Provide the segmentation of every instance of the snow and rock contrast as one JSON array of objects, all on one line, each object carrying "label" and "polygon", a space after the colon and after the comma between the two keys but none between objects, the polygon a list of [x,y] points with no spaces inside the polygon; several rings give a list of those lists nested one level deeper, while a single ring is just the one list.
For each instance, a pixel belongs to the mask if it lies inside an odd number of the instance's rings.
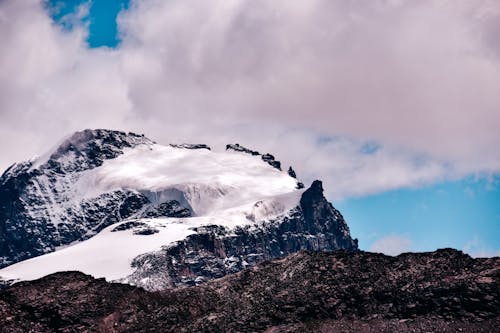
[{"label": "snow and rock contrast", "polygon": [[241,270],[264,260],[283,256],[303,249],[314,250],[357,249],[357,241],[351,239],[347,225],[339,212],[324,198],[321,182],[315,181],[309,189],[304,189],[294,172],[281,172],[281,163],[269,154],[262,154],[237,145],[228,145],[226,151],[215,151],[203,144],[160,145],[141,135],[107,130],[86,130],[74,134],[45,156],[11,166],[0,178],[0,268],[0,276],[5,280],[31,280],[57,271],[76,270],[98,277],[140,285],[148,289],[161,289],[175,286],[197,284]]},{"label": "snow and rock contrast", "polygon": [[154,144],[151,140],[135,134],[101,130],[86,130],[76,133],[65,140],[55,149],[43,156],[26,162],[13,164],[0,178],[0,267],[52,251],[58,247],[89,238],[108,226],[133,214],[146,203],[146,198],[136,190],[124,189],[96,192],[92,195],[82,192],[76,184],[88,171],[101,167],[106,162],[123,154],[125,150],[140,146],[147,147]]}]

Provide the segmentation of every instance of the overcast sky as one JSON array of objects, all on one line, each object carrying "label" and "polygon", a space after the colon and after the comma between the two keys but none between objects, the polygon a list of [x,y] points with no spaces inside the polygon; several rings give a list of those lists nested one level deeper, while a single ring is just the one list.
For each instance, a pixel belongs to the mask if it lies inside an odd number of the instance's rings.
[{"label": "overcast sky", "polygon": [[360,1],[309,0],[305,1],[177,0],[110,1],[129,8],[120,12],[116,22],[111,14],[118,44],[98,47],[92,44],[92,38],[99,38],[99,29],[89,32],[94,20],[92,2],[72,1],[81,4],[76,11],[65,12],[61,1],[3,0],[0,7],[0,169],[48,150],[63,136],[84,128],[107,128],[137,131],[161,143],[178,142],[203,142],[222,150],[227,142],[238,142],[258,150],[271,152],[287,165],[291,163],[306,182],[318,177],[325,181],[329,197],[338,200],[474,177],[494,181],[500,170],[500,3],[496,0],[402,1],[398,0]]}]

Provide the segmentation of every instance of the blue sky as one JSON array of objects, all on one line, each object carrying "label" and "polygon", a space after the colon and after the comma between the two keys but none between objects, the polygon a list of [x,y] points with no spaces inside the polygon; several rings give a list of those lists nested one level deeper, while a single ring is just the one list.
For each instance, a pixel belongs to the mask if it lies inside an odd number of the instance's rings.
[{"label": "blue sky", "polygon": [[[113,47],[117,46],[119,42],[119,38],[117,29],[116,18],[119,11],[127,8],[129,4],[129,0],[117,0],[95,1],[90,2],[82,0],[49,0],[47,5],[53,19],[61,24],[65,24],[60,20],[67,15],[75,12],[80,5],[85,4],[89,4],[88,16],[84,17],[83,21],[89,24],[89,34],[87,40],[90,47],[103,47],[101,46]],[[66,29],[72,27],[65,25]]]},{"label": "blue sky", "polygon": [[469,178],[458,181],[441,183],[417,189],[401,189],[355,199],[348,199],[336,205],[346,217],[353,233],[359,237],[361,247],[370,248],[374,241],[382,236],[397,236],[407,238],[410,242],[409,246],[412,250],[425,251],[433,250],[438,247],[450,247],[469,250],[476,254],[497,255],[500,248],[500,189],[499,185],[500,177],[490,180]]},{"label": "blue sky", "polygon": [[[10,88],[0,100],[0,110],[13,110],[11,115],[0,112],[0,122],[10,126],[0,129],[0,141],[17,141],[36,154],[66,133],[86,127],[110,127],[141,132],[161,142],[185,140],[220,144],[240,142],[259,149],[265,149],[290,162],[306,180],[323,179],[335,206],[342,212],[363,249],[389,252],[433,250],[444,247],[463,249],[475,255],[499,254],[500,248],[500,208],[499,97],[500,49],[496,41],[499,11],[487,11],[492,5],[484,1],[485,7],[465,1],[453,1],[454,8],[443,2],[419,2],[410,6],[394,4],[368,4],[347,6],[341,1],[261,3],[257,5],[179,1],[141,1],[134,7],[126,0],[87,1],[77,0],[44,0],[45,14],[49,13],[56,27],[47,27],[37,8],[12,5],[6,15],[21,18],[1,24],[20,25],[6,30],[5,66],[0,81],[5,77]],[[119,12],[130,7],[121,26],[131,37],[125,47],[121,45],[116,19]],[[0,167],[25,158],[17,148],[2,147],[2,156],[8,156],[9,161],[0,160]],[[73,28],[75,14],[79,7],[82,14],[76,22],[89,29],[83,44]],[[34,31],[17,34],[7,32],[30,28]],[[338,39],[328,35],[333,31],[339,33]],[[16,68],[22,69],[21,73],[9,73]],[[281,9],[287,15],[276,15]]]}]

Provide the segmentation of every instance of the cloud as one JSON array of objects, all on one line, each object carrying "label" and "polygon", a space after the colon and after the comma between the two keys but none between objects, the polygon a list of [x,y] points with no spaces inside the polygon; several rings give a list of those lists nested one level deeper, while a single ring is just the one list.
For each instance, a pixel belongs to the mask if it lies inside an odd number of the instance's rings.
[{"label": "cloud", "polygon": [[[125,38],[124,49],[141,47],[142,57],[158,69],[148,80],[150,84],[173,94],[156,96],[177,106],[172,112],[198,110],[203,106],[210,110],[216,110],[230,122],[243,118],[282,122],[295,126],[307,126],[319,131],[371,139],[400,145],[437,156],[476,162],[478,155],[488,168],[490,162],[498,168],[498,154],[494,153],[498,141],[500,66],[490,55],[495,46],[483,39],[482,22],[498,15],[494,3],[484,2],[483,6],[471,7],[445,2],[399,2],[379,1],[371,3],[330,1],[268,2],[227,1],[213,2],[147,1],[137,2],[133,10],[121,16],[121,27]],[[155,108],[161,107],[162,103],[146,106],[156,116]],[[485,154],[495,155],[495,160],[485,161]],[[175,84],[163,78],[176,77]],[[212,112],[198,112],[204,115],[214,116]]]},{"label": "cloud", "polygon": [[494,250],[484,245],[485,244],[478,235],[474,235],[463,247],[463,251],[473,257],[478,258],[500,256],[500,249]]},{"label": "cloud", "polygon": [[334,198],[373,193],[401,187],[416,186],[471,173],[492,173],[500,171],[499,132],[500,114],[500,49],[495,37],[499,31],[500,5],[494,1],[402,1],[244,1],[167,1],[153,0],[133,1],[129,10],[119,14],[119,29],[123,42],[117,49],[89,49],[86,44],[86,26],[73,23],[73,30],[66,31],[52,22],[40,3],[25,0],[0,2],[0,34],[3,49],[0,55],[0,143],[0,168],[43,151],[69,132],[88,127],[100,127],[139,131],[160,142],[204,142],[217,146],[236,141],[276,155],[286,163],[293,164],[304,179],[324,178]]},{"label": "cloud", "polygon": [[390,235],[379,239],[374,242],[370,247],[369,251],[374,252],[383,253],[387,255],[395,256],[405,252],[409,252],[411,248],[411,240],[405,236],[395,235]]}]

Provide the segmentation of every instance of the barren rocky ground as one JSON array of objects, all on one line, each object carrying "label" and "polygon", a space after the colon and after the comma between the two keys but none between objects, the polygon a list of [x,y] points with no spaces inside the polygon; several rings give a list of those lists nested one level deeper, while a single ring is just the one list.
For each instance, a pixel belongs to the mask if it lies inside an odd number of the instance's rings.
[{"label": "barren rocky ground", "polygon": [[411,253],[393,257],[367,252],[350,253],[342,251],[327,253],[300,252],[282,259],[260,264],[250,269],[195,287],[174,289],[161,292],[147,292],[142,289],[127,285],[110,283],[76,272],[57,273],[35,281],[18,283],[0,292],[0,328],[2,332],[413,332],[497,332],[500,324],[500,258],[474,259],[456,250],[445,249],[429,253]]}]

